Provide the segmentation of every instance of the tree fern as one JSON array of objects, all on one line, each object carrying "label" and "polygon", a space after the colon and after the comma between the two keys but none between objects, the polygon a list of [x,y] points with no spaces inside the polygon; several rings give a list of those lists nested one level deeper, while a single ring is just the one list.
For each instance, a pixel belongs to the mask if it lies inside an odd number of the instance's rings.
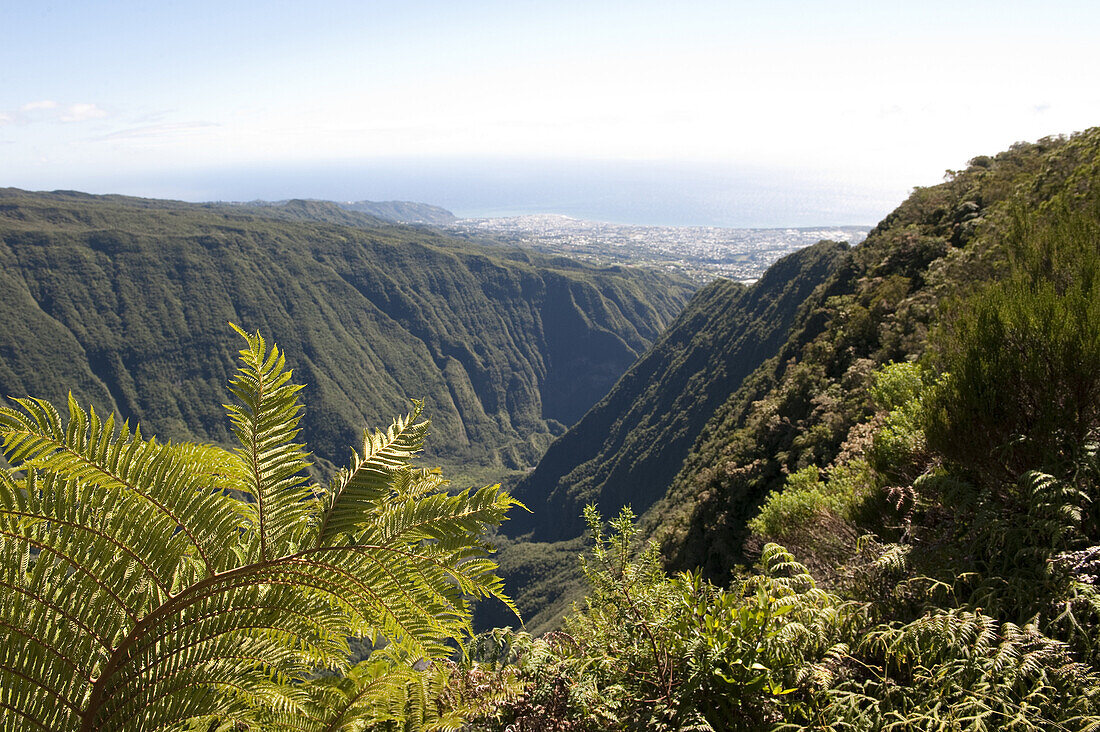
[{"label": "tree fern", "polygon": [[[469,629],[468,595],[506,597],[478,535],[501,520],[514,501],[495,487],[449,496],[438,474],[412,468],[408,461],[421,447],[427,428],[418,408],[384,432],[366,435],[362,449],[326,488],[308,481],[309,454],[297,441],[301,407],[280,349],[238,329],[248,343],[230,388],[238,402],[227,407],[239,445],[235,452],[209,445],[163,444],[69,399],[67,419],[43,400],[16,399],[16,408],[0,408],[0,437],[10,469],[0,472],[0,702],[4,730],[145,730],[184,727],[196,720],[234,719],[271,728],[346,729],[324,712],[348,684],[363,694],[342,712],[351,724],[363,709],[381,709],[378,698],[409,682],[412,662],[442,655],[446,639],[462,637]],[[348,638],[365,636],[387,649],[385,659],[353,672],[322,694],[322,682],[301,683],[319,670],[348,671]]]}]

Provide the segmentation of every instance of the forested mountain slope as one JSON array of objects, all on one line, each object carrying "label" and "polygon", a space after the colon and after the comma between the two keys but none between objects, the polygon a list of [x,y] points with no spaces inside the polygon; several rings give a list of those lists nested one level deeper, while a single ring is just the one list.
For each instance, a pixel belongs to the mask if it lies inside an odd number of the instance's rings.
[{"label": "forested mountain slope", "polygon": [[[31,401],[0,412],[4,450],[16,471],[0,473],[3,564],[3,664],[12,712],[46,727],[104,727],[132,708],[135,729],[161,713],[199,729],[232,726],[367,724],[447,715],[453,727],[484,730],[992,730],[1100,730],[1100,134],[1099,128],[974,159],[940,185],[917,190],[856,249],[825,242],[780,263],[792,271],[759,291],[759,315],[787,313],[802,274],[821,269],[791,317],[786,339],[714,410],[665,496],[637,524],[630,510],[585,508],[586,534],[567,541],[535,542],[483,535],[514,501],[496,487],[447,495],[438,473],[402,468],[428,427],[411,417],[394,423],[386,447],[324,489],[282,478],[306,468],[297,440],[295,390],[264,365],[264,342],[249,334],[230,412],[252,467],[222,449],[140,442],[76,408],[66,429]],[[123,228],[100,240],[92,214],[52,203],[52,218],[93,226],[88,246],[54,250],[34,226],[1,252],[4,276],[27,291],[2,301],[13,312],[34,294],[43,314],[16,312],[36,348],[44,338],[91,342],[50,314],[130,295],[101,286],[96,275],[143,250]],[[755,289],[717,285],[701,293],[641,363],[666,355],[648,374],[664,398],[640,392],[634,402],[684,409],[733,368],[718,359],[771,337],[746,316]],[[463,652],[419,637],[467,638],[465,595],[503,596],[492,563],[474,557],[501,538],[501,572],[534,631],[561,620],[563,631],[539,636],[502,627],[472,638]],[[376,619],[393,643],[356,668],[341,667],[346,641]],[[71,267],[65,253],[82,265],[84,287],[49,290],[50,276],[17,281],[8,274]],[[316,251],[316,241],[280,230],[334,286],[352,276]],[[215,226],[208,249],[254,237],[277,249],[286,243],[246,216],[232,238]],[[245,621],[208,603],[223,588],[244,602]],[[176,684],[176,671],[231,692],[225,700]],[[239,263],[274,266],[257,256],[216,262],[244,283]],[[173,294],[149,267],[133,285]],[[288,281],[258,278],[279,287],[261,304],[278,311]],[[357,241],[372,230],[307,226]],[[429,299],[411,297],[393,312],[433,310]],[[115,317],[129,330],[146,323],[119,306]],[[34,367],[80,370],[47,353]],[[386,253],[397,262],[417,246],[407,240]],[[358,705],[375,691],[387,705],[376,712]],[[75,636],[67,607],[88,608]],[[460,260],[470,252],[420,244]],[[622,447],[649,461],[623,430]],[[152,315],[170,318],[186,306],[173,304]],[[253,313],[257,306],[237,297],[230,306]],[[346,570],[328,559],[346,556],[357,562]],[[149,246],[174,252],[170,235]],[[292,599],[270,608],[271,591]]]},{"label": "forested mountain slope", "polygon": [[533,540],[548,541],[573,538],[585,529],[581,513],[586,503],[597,502],[603,511],[612,513],[627,504],[642,512],[662,497],[703,425],[747,375],[776,352],[785,339],[800,304],[827,276],[848,247],[843,243],[823,242],[780,259],[758,282],[749,287],[727,280],[718,280],[699,292],[661,338],[576,425],[552,443],[532,474],[517,486],[514,493],[536,513],[517,517],[506,527],[514,535],[534,529]]},{"label": "forested mountain slope", "polygon": [[441,207],[417,202],[397,201],[359,201],[355,202],[342,202],[338,204],[342,209],[365,213],[389,221],[412,224],[445,225],[453,222],[458,219],[452,212]]},{"label": "forested mountain slope", "polygon": [[[514,519],[504,530],[542,542],[523,546],[506,545],[500,562],[520,605],[543,627],[550,619],[543,609],[576,574],[564,557],[577,546],[565,541],[580,534],[580,508],[594,500],[606,517],[629,503],[641,514],[646,534],[660,541],[665,562],[678,569],[702,568],[717,581],[725,581],[734,567],[751,560],[749,523],[769,494],[782,488],[790,475],[807,466],[826,467],[841,456],[851,432],[875,412],[869,392],[876,367],[924,355],[944,297],[959,296],[1007,269],[1002,242],[1020,208],[1040,210],[1052,196],[1089,188],[1088,178],[1097,171],[1100,132],[1019,145],[1000,155],[976,157],[965,171],[952,171],[942,185],[920,189],[879,224],[864,243],[846,252],[826,243],[779,262],[757,286],[775,300],[748,308],[750,291],[718,283],[699,292],[674,325],[591,412],[549,448],[544,459],[516,490],[535,515]],[[756,318],[783,313],[789,318],[765,337]],[[808,265],[799,284],[784,293],[775,286],[791,280],[800,265]],[[668,445],[694,442],[671,456]]]},{"label": "forested mountain slope", "polygon": [[312,199],[292,199],[278,202],[258,201],[239,203],[206,203],[204,207],[229,213],[247,213],[272,218],[311,221],[372,228],[377,227],[380,222],[438,226],[450,224],[458,219],[453,214],[445,209],[427,204],[397,201],[377,202],[368,201],[352,202],[340,202]]},{"label": "forested mountain slope", "polygon": [[849,457],[871,438],[872,426],[860,427],[875,412],[870,394],[873,370],[885,363],[918,359],[926,353],[930,330],[937,326],[943,304],[1008,271],[1005,243],[1026,218],[1043,214],[1057,197],[1059,206],[1076,206],[1095,190],[1100,164],[1100,127],[1069,137],[1048,138],[1033,144],[1019,143],[1000,155],[975,157],[964,171],[949,171],[944,184],[915,190],[909,199],[883,220],[805,303],[789,339],[776,356],[760,367],[711,417],[664,499],[647,517],[648,530],[661,541],[665,560],[675,568],[701,567],[718,581],[726,579],[734,566],[746,561],[747,525],[767,495],[781,489],[791,474],[812,465],[823,469]]},{"label": "forested mountain slope", "polygon": [[237,349],[228,320],[278,339],[306,389],[303,428],[320,457],[342,461],[344,446],[356,443],[362,426],[379,424],[406,409],[410,398],[423,398],[434,425],[429,454],[445,462],[520,467],[537,458],[553,436],[582,415],[673,320],[694,288],[689,283],[660,273],[592,267],[495,247],[489,250],[422,229],[383,224],[358,213],[355,227],[273,218],[229,207],[63,192],[48,194],[0,190],[0,395],[36,395],[59,401],[68,387],[84,401],[137,420],[163,438],[225,441],[229,433],[219,406]]}]

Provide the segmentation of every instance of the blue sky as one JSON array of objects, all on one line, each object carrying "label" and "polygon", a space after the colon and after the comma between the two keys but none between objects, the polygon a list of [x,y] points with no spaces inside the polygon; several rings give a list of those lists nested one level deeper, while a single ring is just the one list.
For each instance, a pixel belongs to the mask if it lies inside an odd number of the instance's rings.
[{"label": "blue sky", "polygon": [[[384,165],[439,168],[449,160],[491,167],[522,159],[535,176],[541,164],[682,166],[682,170],[768,171],[771,178],[807,181],[883,209],[897,202],[914,185],[931,185],[975,155],[1000,151],[1011,143],[1100,125],[1100,2],[886,2],[692,2],[568,2],[232,2],[43,2],[4,3],[0,19],[0,184],[35,189],[73,188],[194,199],[305,196],[333,197],[337,190],[313,175],[306,190],[294,190],[293,178],[274,192],[268,176],[240,171]],[[359,197],[396,197],[417,190],[412,184],[389,196],[378,181]]]}]

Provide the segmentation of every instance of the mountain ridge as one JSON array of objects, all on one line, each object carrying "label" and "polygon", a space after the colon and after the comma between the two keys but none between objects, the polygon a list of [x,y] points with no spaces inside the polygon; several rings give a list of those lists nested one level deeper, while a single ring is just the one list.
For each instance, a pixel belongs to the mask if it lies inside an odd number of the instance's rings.
[{"label": "mountain ridge", "polygon": [[[789,476],[814,466],[822,472],[842,456],[866,448],[866,420],[875,414],[869,390],[876,369],[888,363],[922,358],[942,303],[996,277],[1007,265],[1002,242],[1017,208],[1043,211],[1055,196],[1084,197],[1100,177],[1100,127],[1072,135],[1019,144],[995,156],[977,156],[963,171],[950,171],[944,184],[915,190],[907,200],[879,223],[863,243],[837,255],[829,270],[798,304],[786,335],[771,354],[754,366],[701,423],[675,473],[652,504],[636,504],[645,538],[656,541],[669,569],[696,570],[719,583],[726,583],[736,569],[752,562],[761,546],[747,525],[768,496],[782,492]],[[591,417],[587,416],[558,440],[517,491],[537,513],[540,498],[565,495],[546,516],[520,519],[504,530],[536,541],[530,544],[504,543],[500,567],[509,578],[530,578],[530,586],[517,586],[515,597],[535,630],[548,630],[568,607],[568,593],[580,588],[578,573],[563,557],[580,545],[567,537],[575,531],[578,505],[597,497],[602,515],[613,516],[624,496],[604,496],[593,490],[563,491],[610,472],[617,456],[590,449],[604,438],[590,434],[565,467],[549,465],[559,459],[555,445],[567,445]],[[616,384],[621,411],[603,420],[611,434],[636,402],[672,404],[692,376],[707,381],[706,369],[700,367],[658,396],[646,391],[652,384],[645,380],[630,390],[631,375],[670,339],[668,331]],[[713,286],[700,291],[671,328],[681,327],[695,312],[700,302],[718,292]],[[548,467],[555,467],[536,498],[529,486]],[[577,469],[593,451],[601,455],[587,473]],[[608,408],[606,396],[589,414]],[[628,429],[614,449],[620,449],[630,438]],[[721,322],[703,318],[708,328]],[[539,521],[555,531],[538,530]],[[650,368],[658,380],[664,372]]]},{"label": "mountain ridge", "polygon": [[351,201],[343,202],[324,199],[296,199],[265,201],[235,202],[230,204],[212,203],[213,206],[231,206],[249,210],[263,210],[279,215],[332,223],[344,223],[355,226],[364,223],[363,216],[386,222],[413,225],[445,226],[459,220],[452,212],[442,207],[425,203],[406,201]]},{"label": "mountain ridge", "polygon": [[665,496],[644,520],[649,537],[659,540],[665,560],[671,568],[701,568],[706,575],[723,581],[735,567],[752,560],[748,523],[768,496],[782,491],[789,475],[810,465],[825,469],[848,450],[861,450],[859,429],[874,412],[870,391],[872,370],[885,364],[925,359],[930,331],[938,326],[942,305],[1002,275],[1009,266],[1004,244],[1021,210],[1045,211],[1053,199],[1082,201],[1100,178],[1100,127],[1069,135],[1049,137],[1034,143],[1018,143],[993,156],[979,155],[935,187],[919,188],[872,230],[863,244],[854,248],[834,274],[808,299],[790,337],[774,358],[760,366],[709,420]]},{"label": "mountain ridge", "polygon": [[[435,427],[429,455],[446,463],[515,469],[533,461],[553,436],[598,398],[674,317],[694,287],[688,282],[653,271],[596,268],[516,250],[480,247],[422,227],[397,226],[362,216],[357,226],[276,218],[247,209],[66,192],[42,195],[4,188],[0,192],[0,309],[7,325],[0,335],[0,391],[6,396],[37,395],[63,401],[57,385],[68,383],[82,400],[139,420],[165,438],[224,441],[228,436],[221,411],[191,405],[219,405],[235,352],[228,320],[276,337],[309,385],[303,425],[322,459],[334,460],[365,426],[381,426],[408,407],[408,398],[425,398]],[[181,383],[165,383],[159,375],[173,362],[186,363]],[[588,380],[569,379],[570,370],[588,365]]]},{"label": "mountain ridge", "polygon": [[[762,279],[750,286],[721,279],[700,290],[657,341],[574,426],[552,442],[534,470],[517,483],[513,492],[533,513],[515,515],[502,528],[498,538],[500,571],[530,629],[551,629],[580,593],[583,584],[576,556],[584,544],[584,526],[581,516],[585,504],[593,501],[606,516],[629,504],[640,515],[660,500],[714,409],[736,390],[742,379],[780,347],[805,297],[825,279],[848,252],[848,244],[824,241],[778,260]],[[481,629],[510,622],[498,607],[478,607],[476,622]]]}]

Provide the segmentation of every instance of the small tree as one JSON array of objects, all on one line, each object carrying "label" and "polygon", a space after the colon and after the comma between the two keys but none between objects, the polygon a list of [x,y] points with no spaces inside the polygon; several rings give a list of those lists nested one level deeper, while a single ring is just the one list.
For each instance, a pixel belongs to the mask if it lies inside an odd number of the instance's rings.
[{"label": "small tree", "polygon": [[[419,420],[420,406],[383,432],[364,433],[363,446],[325,487],[307,480],[308,452],[296,442],[301,409],[280,349],[238,329],[247,342],[230,388],[238,402],[227,407],[239,446],[234,452],[210,445],[161,443],[69,400],[67,421],[45,401],[21,398],[16,409],[0,408],[0,437],[10,468],[0,472],[0,706],[4,730],[149,730],[218,727],[219,721],[275,729],[316,730],[361,729],[366,722],[405,719],[426,723],[437,711],[427,702],[432,660],[448,653],[447,640],[461,638],[471,630],[467,596],[493,596],[508,602],[479,536],[516,502],[495,486],[449,495],[439,473],[411,468],[409,460],[421,447],[429,425]],[[367,638],[376,650],[368,663],[350,670],[348,637]],[[343,679],[304,679],[344,671]]]},{"label": "small tree", "polygon": [[1018,213],[1009,246],[1013,270],[1008,278],[961,302],[941,330],[938,346],[940,364],[946,376],[929,411],[928,439],[933,448],[973,473],[997,480],[1013,480],[1028,470],[1038,469],[1064,476],[1070,476],[1100,429],[1100,200],[1093,211],[1072,211],[1058,205],[1036,224],[1032,214]]}]

